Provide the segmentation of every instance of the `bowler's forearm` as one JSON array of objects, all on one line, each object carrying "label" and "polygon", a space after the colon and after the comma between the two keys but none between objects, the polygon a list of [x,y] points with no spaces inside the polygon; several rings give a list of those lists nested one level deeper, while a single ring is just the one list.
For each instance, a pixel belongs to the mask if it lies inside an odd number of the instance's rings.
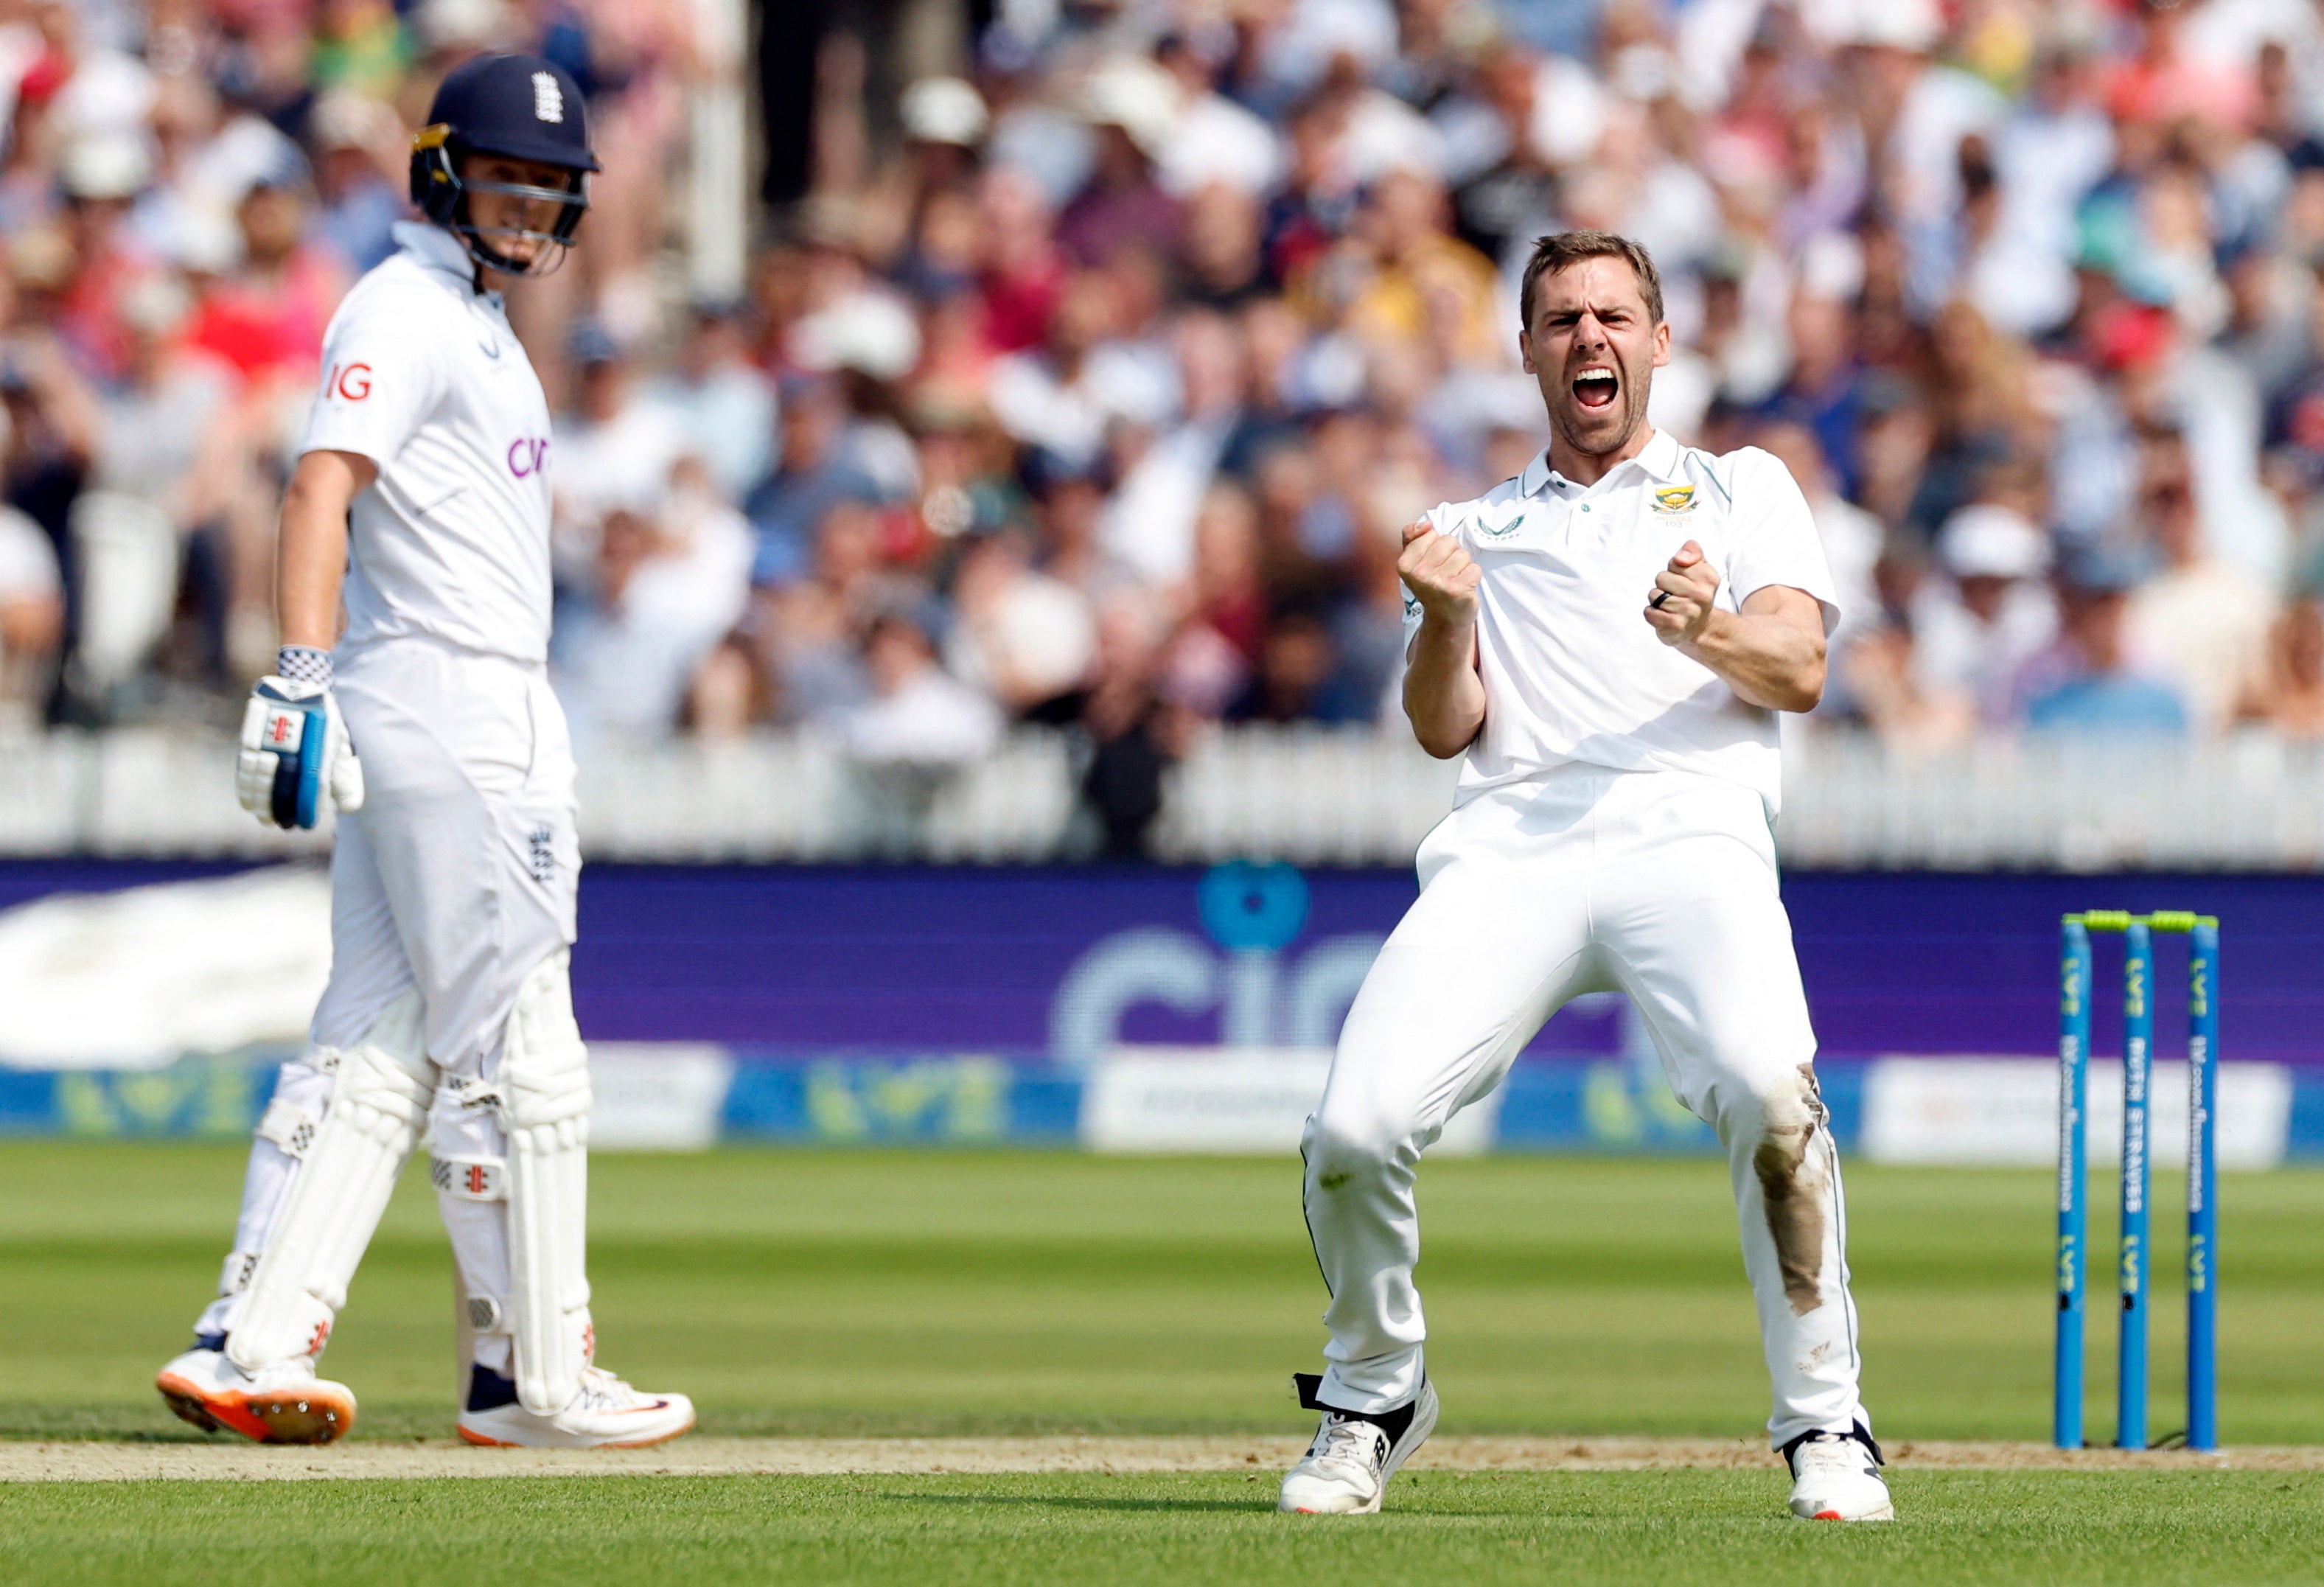
[{"label": "bowler's forearm", "polygon": [[1449,623],[1431,615],[1425,618],[1412,642],[1403,687],[1403,706],[1421,746],[1434,758],[1449,759],[1463,752],[1482,728],[1487,703],[1477,660],[1474,619]]},{"label": "bowler's forearm", "polygon": [[1812,710],[1821,702],[1826,677],[1826,642],[1821,632],[1812,632],[1781,617],[1713,610],[1700,636],[1679,648],[1720,677],[1738,697],[1754,706],[1797,713]]}]

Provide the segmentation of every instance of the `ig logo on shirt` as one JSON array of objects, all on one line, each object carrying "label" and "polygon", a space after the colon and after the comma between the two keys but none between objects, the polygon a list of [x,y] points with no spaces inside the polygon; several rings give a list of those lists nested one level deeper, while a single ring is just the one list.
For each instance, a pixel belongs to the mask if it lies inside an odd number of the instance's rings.
[{"label": "ig logo on shirt", "polygon": [[363,401],[371,394],[373,369],[367,363],[357,362],[333,365],[325,375],[324,394],[327,399],[335,398],[349,401]]}]

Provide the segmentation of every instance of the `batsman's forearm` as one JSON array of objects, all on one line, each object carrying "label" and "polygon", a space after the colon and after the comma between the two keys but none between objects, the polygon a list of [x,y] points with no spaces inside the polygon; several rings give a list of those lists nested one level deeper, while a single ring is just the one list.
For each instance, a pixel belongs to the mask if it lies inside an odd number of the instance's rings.
[{"label": "batsman's forearm", "polygon": [[283,643],[330,650],[337,642],[341,587],[347,554],[346,495],[330,482],[316,482],[302,470],[289,485],[281,506],[277,566],[277,603],[281,639]]},{"label": "batsman's forearm", "polygon": [[1681,649],[1725,680],[1736,695],[1748,704],[1768,709],[1794,712],[1812,711],[1821,701],[1826,677],[1826,646],[1823,638],[1775,617],[1714,611],[1700,637]]},{"label": "batsman's forearm", "polygon": [[1425,617],[1412,644],[1403,687],[1403,706],[1420,745],[1437,759],[1449,759],[1462,753],[1480,732],[1486,715],[1486,697],[1478,667],[1474,621],[1445,622],[1432,615]]}]

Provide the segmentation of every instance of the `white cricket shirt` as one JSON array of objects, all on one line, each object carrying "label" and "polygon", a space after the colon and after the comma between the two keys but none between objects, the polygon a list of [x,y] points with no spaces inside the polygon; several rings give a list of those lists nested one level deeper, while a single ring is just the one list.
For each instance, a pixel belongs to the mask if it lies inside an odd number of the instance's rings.
[{"label": "white cricket shirt", "polygon": [[[1688,540],[1698,541],[1720,579],[1715,604],[1731,613],[1757,590],[1775,584],[1801,589],[1820,601],[1827,635],[1839,619],[1832,582],[1807,503],[1783,463],[1757,447],[1714,457],[1658,432],[1641,453],[1586,488],[1554,473],[1543,452],[1523,474],[1471,502],[1439,505],[1426,516],[1437,532],[1455,535],[1480,567],[1478,642],[1487,706],[1484,728],[1466,752],[1456,801],[1567,762],[1583,762],[1620,770],[1676,769],[1717,776],[1757,790],[1773,815],[1781,794],[1776,713],[1743,703],[1715,673],[1660,640],[1642,614],[1655,577]],[[1406,591],[1406,641],[1420,626],[1420,606]]]},{"label": "white cricket shirt", "polygon": [[546,661],[551,612],[549,418],[540,384],[495,292],[476,292],[473,264],[452,235],[430,225],[401,223],[394,230],[401,249],[364,276],[335,313],[325,339],[323,380],[300,449],[356,452],[378,466],[378,480],[354,500],[343,655],[388,639],[422,635],[466,650],[536,664]]}]

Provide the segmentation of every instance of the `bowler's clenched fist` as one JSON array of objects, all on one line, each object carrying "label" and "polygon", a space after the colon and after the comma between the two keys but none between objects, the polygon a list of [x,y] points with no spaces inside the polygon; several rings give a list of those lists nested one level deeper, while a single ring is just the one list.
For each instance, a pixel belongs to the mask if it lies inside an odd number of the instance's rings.
[{"label": "bowler's clenched fist", "polygon": [[1656,576],[1654,591],[1650,592],[1644,615],[1664,643],[1674,646],[1692,642],[1700,637],[1711,614],[1720,578],[1696,541],[1690,540],[1673,556],[1665,570]]},{"label": "bowler's clenched fist", "polygon": [[1441,622],[1464,623],[1473,619],[1476,610],[1476,593],[1482,573],[1456,539],[1435,531],[1424,519],[1406,526],[1403,532],[1403,548],[1398,563],[1399,577],[1426,614]]}]

